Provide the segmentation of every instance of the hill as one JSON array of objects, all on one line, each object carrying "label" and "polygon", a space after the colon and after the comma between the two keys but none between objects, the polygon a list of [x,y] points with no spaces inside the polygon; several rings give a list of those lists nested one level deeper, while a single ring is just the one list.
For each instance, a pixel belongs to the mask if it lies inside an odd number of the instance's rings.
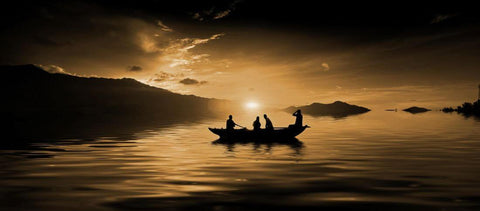
[{"label": "hill", "polygon": [[419,107],[413,106],[415,107],[411,107],[403,110],[403,111],[408,112],[414,114],[426,112],[431,110],[430,109]]},{"label": "hill", "polygon": [[364,113],[370,111],[370,109],[363,107],[358,106],[339,101],[330,104],[314,103],[308,105],[296,107],[294,105],[283,110],[289,112],[293,112],[299,109],[301,109],[304,114],[315,116],[326,116],[341,117],[345,117],[351,115],[359,114]]},{"label": "hill", "polygon": [[126,127],[142,125],[149,121],[159,125],[163,122],[182,121],[193,121],[197,119],[211,116],[218,112],[218,108],[228,101],[204,98],[191,95],[183,95],[171,92],[167,90],[150,86],[132,79],[125,78],[121,79],[114,79],[91,77],[82,77],[57,73],[51,74],[34,65],[23,65],[19,66],[0,66],[1,84],[0,92],[2,100],[1,110],[2,120],[8,126],[3,128],[13,137],[30,138],[38,137],[45,133],[69,136],[77,132],[88,134],[93,130],[99,128],[91,128],[91,124],[100,127],[110,127],[115,124],[116,132],[120,132]]}]

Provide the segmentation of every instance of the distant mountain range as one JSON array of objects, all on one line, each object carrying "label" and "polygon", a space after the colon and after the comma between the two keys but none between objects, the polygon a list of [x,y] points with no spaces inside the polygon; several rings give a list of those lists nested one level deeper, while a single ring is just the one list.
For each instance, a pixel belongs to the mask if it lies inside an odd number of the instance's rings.
[{"label": "distant mountain range", "polygon": [[132,79],[125,78],[121,79],[114,79],[91,77],[81,77],[63,74],[49,73],[34,65],[22,65],[18,66],[0,66],[1,77],[0,81],[1,87],[0,91],[2,100],[1,109],[2,121],[8,123],[6,129],[15,136],[29,137],[48,131],[52,133],[59,133],[63,131],[71,131],[65,135],[88,128],[92,125],[100,126],[104,125],[109,127],[113,125],[120,128],[125,125],[139,125],[151,120],[168,122],[173,121],[193,121],[200,118],[207,117],[220,113],[218,109],[229,102],[228,101],[215,99],[204,98],[192,95],[183,95],[171,92],[167,90],[150,86]]},{"label": "distant mountain range", "polygon": [[123,114],[152,112],[148,115],[156,115],[165,116],[173,114],[178,115],[203,114],[210,114],[215,105],[226,101],[204,98],[191,95],[183,95],[171,92],[167,90],[150,86],[129,78],[115,79],[88,77],[81,77],[63,74],[51,74],[36,66],[32,65],[24,65],[20,66],[0,66],[2,93],[2,97],[4,101],[2,106],[6,106],[11,111],[33,112],[38,111],[50,111],[54,112],[67,111],[83,112],[85,114],[101,112],[102,113],[115,113],[119,112]]},{"label": "distant mountain range", "polygon": [[345,117],[351,115],[359,114],[364,113],[370,111],[370,109],[364,107],[353,105],[341,101],[337,101],[331,104],[313,103],[309,105],[295,107],[294,105],[283,110],[289,112],[293,112],[299,109],[303,112],[302,113],[314,116],[326,116],[341,117]]}]

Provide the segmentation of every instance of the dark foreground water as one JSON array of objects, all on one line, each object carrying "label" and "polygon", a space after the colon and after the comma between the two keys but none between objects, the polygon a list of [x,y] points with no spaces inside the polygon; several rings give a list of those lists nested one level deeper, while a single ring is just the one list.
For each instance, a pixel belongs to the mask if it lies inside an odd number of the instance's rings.
[{"label": "dark foreground water", "polygon": [[[26,148],[0,150],[0,210],[235,210],[293,209],[297,208],[317,210],[321,208],[363,210],[480,210],[480,121],[471,118],[467,119],[459,115],[431,112],[414,115],[403,112],[374,111],[366,114],[339,119],[328,117],[305,117],[305,122],[313,126],[298,137],[300,142],[293,144],[230,144],[212,143],[217,137],[207,130],[208,126],[224,126],[224,120],[208,120],[191,123],[162,125],[157,128],[127,134],[123,137],[105,137],[88,140],[69,139],[47,143],[38,143]],[[285,125],[295,120],[288,113],[273,113],[270,118],[278,125]],[[254,114],[245,114],[236,118],[237,123],[251,125]]]}]

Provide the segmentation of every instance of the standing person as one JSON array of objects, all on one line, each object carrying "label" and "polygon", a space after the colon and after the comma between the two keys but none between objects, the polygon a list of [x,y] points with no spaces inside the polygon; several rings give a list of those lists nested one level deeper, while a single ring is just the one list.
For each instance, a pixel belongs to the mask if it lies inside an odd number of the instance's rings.
[{"label": "standing person", "polygon": [[259,131],[261,126],[260,119],[259,121],[259,116],[257,116],[255,122],[254,120],[253,125],[254,131]]},{"label": "standing person", "polygon": [[303,114],[302,116],[301,111],[300,109],[293,113],[293,116],[296,116],[295,125],[297,127],[302,127],[303,125]]},{"label": "standing person", "polygon": [[271,121],[267,116],[265,113],[264,116],[266,122],[265,126],[266,130],[274,130],[274,129],[273,125]]}]

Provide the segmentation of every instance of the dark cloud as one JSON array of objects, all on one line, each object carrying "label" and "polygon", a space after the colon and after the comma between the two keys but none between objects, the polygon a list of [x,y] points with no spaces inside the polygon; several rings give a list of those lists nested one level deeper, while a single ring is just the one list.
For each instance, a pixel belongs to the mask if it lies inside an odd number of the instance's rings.
[{"label": "dark cloud", "polygon": [[133,66],[128,66],[127,69],[128,71],[135,72],[139,72],[143,70],[144,69],[140,66],[136,65],[131,65]]},{"label": "dark cloud", "polygon": [[431,24],[434,24],[439,23],[446,20],[456,16],[456,14],[447,14],[443,15],[438,15],[434,17],[431,21]]},{"label": "dark cloud", "polygon": [[38,44],[45,46],[52,47],[60,47],[65,46],[73,44],[72,43],[68,41],[63,41],[55,40],[45,36],[43,36],[37,35],[33,37],[34,41]]},{"label": "dark cloud", "polygon": [[213,6],[207,10],[198,11],[193,14],[192,18],[199,21],[210,20],[214,20],[221,19],[229,15],[236,9],[236,5],[242,1],[239,0],[235,0],[235,1],[228,3],[230,1],[225,1],[226,5],[222,5],[216,4],[218,5]]},{"label": "dark cloud", "polygon": [[[46,64],[56,64],[65,68],[74,73],[89,75],[99,75],[115,77],[118,70],[124,70],[128,64],[135,64],[156,56],[144,52],[138,45],[138,32],[144,29],[155,28],[155,22],[149,22],[141,16],[133,17],[118,10],[100,5],[89,1],[72,1],[68,3],[57,1],[46,1],[42,3],[35,1],[20,1],[5,4],[5,11],[0,19],[0,45],[3,49],[0,53],[0,63],[23,64],[29,63]],[[142,65],[142,69],[150,69],[149,64]]]},{"label": "dark cloud", "polygon": [[184,79],[178,82],[183,84],[186,85],[200,85],[205,84],[208,82],[206,81],[199,81],[195,79],[187,78]]}]

